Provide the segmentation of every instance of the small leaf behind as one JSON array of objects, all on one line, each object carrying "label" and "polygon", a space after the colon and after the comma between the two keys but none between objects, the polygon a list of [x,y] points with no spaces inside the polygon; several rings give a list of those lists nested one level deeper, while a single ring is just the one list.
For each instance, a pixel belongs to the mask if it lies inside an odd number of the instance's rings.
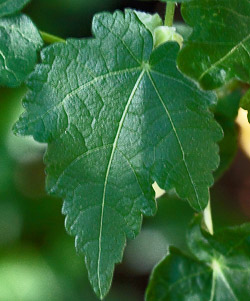
[{"label": "small leaf behind", "polygon": [[20,11],[30,0],[0,0],[0,17],[1,17],[13,14]]},{"label": "small leaf behind", "polygon": [[13,16],[0,18],[0,34],[1,38],[0,41],[0,86],[18,87],[23,82],[34,68],[37,61],[37,51],[41,49],[43,42],[37,29],[30,19],[24,15],[17,15]]},{"label": "small leaf behind", "polygon": [[178,58],[178,65],[181,71],[200,82],[201,86],[207,89],[213,89],[221,86],[232,78],[236,78],[248,83],[250,83],[250,5],[249,0],[225,0],[221,1],[215,0],[193,0],[183,4],[181,9],[182,15],[186,23],[192,27],[193,31],[186,44],[181,51]]},{"label": "small leaf behind", "polygon": [[225,171],[229,168],[232,163],[237,151],[238,147],[238,131],[235,122],[238,112],[241,95],[241,90],[235,90],[235,91],[223,97],[218,99],[218,102],[214,111],[215,117],[218,123],[222,126],[224,134],[224,138],[219,142],[220,152],[220,163],[219,168],[215,171],[214,175],[216,179],[217,179],[223,175]]},{"label": "small leaf behind", "polygon": [[248,111],[248,119],[250,123],[250,112],[249,114],[250,110],[250,90],[248,90],[242,98],[240,104],[240,106],[244,109]]},{"label": "small leaf behind", "polygon": [[194,221],[189,230],[189,234],[187,238],[192,257],[188,256],[173,248],[170,248],[170,254],[157,265],[152,274],[146,294],[146,301],[196,300],[199,301],[208,301],[235,300],[244,301],[249,299],[250,289],[250,224],[246,224],[239,226],[226,229],[218,232],[213,237],[200,228],[201,218],[199,215]]}]

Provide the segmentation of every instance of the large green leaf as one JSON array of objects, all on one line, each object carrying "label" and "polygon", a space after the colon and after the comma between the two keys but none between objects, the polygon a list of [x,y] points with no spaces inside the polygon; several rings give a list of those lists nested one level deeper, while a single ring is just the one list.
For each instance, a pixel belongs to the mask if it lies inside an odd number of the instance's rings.
[{"label": "large green leaf", "polygon": [[30,91],[24,103],[26,110],[15,127],[17,134],[33,135],[36,140],[49,143],[45,161],[47,165],[47,190],[64,198],[63,212],[66,216],[66,227],[69,233],[76,236],[76,248],[85,254],[89,277],[95,291],[101,298],[105,296],[110,286],[115,263],[121,261],[126,239],[135,237],[141,228],[142,214],[151,215],[155,213],[156,207],[153,190],[151,184],[155,181],[166,190],[174,187],[181,197],[188,200],[193,208],[200,211],[206,206],[209,198],[209,187],[213,182],[212,172],[218,165],[218,147],[215,142],[221,138],[221,129],[207,108],[217,100],[214,94],[201,91],[193,82],[183,76],[176,67],[178,44],[172,42],[164,44],[153,51],[153,41],[151,32],[143,25],[133,11],[127,10],[124,14],[118,11],[113,14],[103,13],[95,16],[93,22],[94,39],[69,39],[66,44],[53,44],[42,51],[42,64],[38,65],[28,82]]},{"label": "large green leaf", "polygon": [[170,248],[170,254],[154,269],[146,294],[146,301],[189,300],[196,301],[222,301],[231,300],[244,301],[249,299],[250,295],[250,224],[229,228],[217,232],[214,237],[201,229],[200,225],[201,217],[197,217],[192,225],[187,238],[192,257],[188,256],[173,248]]},{"label": "large green leaf", "polygon": [[0,18],[0,85],[4,86],[15,87],[20,85],[27,77],[32,70],[33,70],[37,60],[37,51],[43,46],[43,42],[37,29],[30,19],[24,15],[18,15],[14,16]]},{"label": "large green leaf", "polygon": [[182,15],[187,24],[193,28],[193,32],[179,56],[178,61],[179,68],[186,74],[199,81],[204,88],[211,89],[221,86],[227,81],[235,77],[245,82],[250,83],[250,0],[194,0],[182,5]]},{"label": "large green leaf", "polygon": [[0,17],[8,15],[13,14],[21,10],[30,0],[0,0]]}]

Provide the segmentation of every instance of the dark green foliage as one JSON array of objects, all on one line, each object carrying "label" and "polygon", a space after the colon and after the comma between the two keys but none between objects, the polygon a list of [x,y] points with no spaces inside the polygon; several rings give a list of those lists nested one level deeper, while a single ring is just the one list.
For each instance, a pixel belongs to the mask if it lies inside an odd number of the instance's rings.
[{"label": "dark green foliage", "polygon": [[249,0],[193,0],[182,5],[182,15],[186,23],[192,27],[193,31],[186,44],[180,53],[178,60],[178,67],[185,73],[200,82],[201,86],[207,89],[213,89],[222,85],[232,78],[237,78],[245,82],[250,83],[250,6]]},{"label": "dark green foliage", "polygon": [[23,82],[34,68],[37,61],[37,51],[41,49],[43,42],[37,29],[30,19],[24,15],[20,14],[12,16],[0,18],[0,86],[18,87]]},{"label": "dark green foliage", "polygon": [[221,97],[219,97],[217,105],[214,111],[216,119],[223,128],[224,136],[223,140],[219,142],[220,152],[220,164],[219,168],[215,171],[214,175],[216,179],[223,175],[225,171],[229,168],[236,154],[238,146],[238,131],[235,122],[238,112],[241,95],[241,91],[238,89],[228,95]]},{"label": "dark green foliage", "polygon": [[13,14],[18,12],[31,0],[0,0],[0,17],[1,17]]},{"label": "dark green foliage", "polygon": [[188,232],[187,240],[192,257],[186,255],[174,248],[170,248],[170,253],[154,270],[150,280],[146,295],[146,301],[194,300],[205,301],[209,300],[212,301],[235,300],[244,301],[249,298],[250,286],[250,224],[244,224],[240,226],[229,228],[219,231],[213,236],[204,231],[201,227],[201,216],[197,216],[194,220]]},{"label": "dark green foliage", "polygon": [[[248,90],[242,98],[240,103],[241,107],[249,112],[250,110],[250,90]],[[248,112],[248,119],[250,123],[250,116]]]}]

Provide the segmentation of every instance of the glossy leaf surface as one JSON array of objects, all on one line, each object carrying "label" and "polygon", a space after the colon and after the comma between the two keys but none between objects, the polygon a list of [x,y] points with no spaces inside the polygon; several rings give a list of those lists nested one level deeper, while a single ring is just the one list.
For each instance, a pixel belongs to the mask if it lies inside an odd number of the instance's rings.
[{"label": "glossy leaf surface", "polygon": [[222,85],[232,78],[237,78],[245,82],[250,82],[250,4],[248,0],[195,0],[182,4],[182,15],[186,23],[193,28],[193,32],[189,38],[185,46],[180,53],[178,60],[178,65],[181,71],[200,82],[201,86],[207,89],[213,89]]},{"label": "glossy leaf surface", "polygon": [[250,224],[246,224],[232,228],[228,228],[222,231],[219,231],[213,236],[203,231],[200,226],[201,217],[197,217],[189,231],[188,242],[192,257],[188,256],[173,248],[170,249],[170,253],[154,270],[147,290],[146,297],[147,301],[187,300],[212,301],[235,300],[243,301],[249,299],[250,293],[250,228]]},{"label": "glossy leaf surface", "polygon": [[24,103],[26,110],[15,127],[15,131],[20,134],[31,135],[40,142],[48,142],[48,149],[45,160],[47,167],[47,190],[64,198],[63,212],[66,216],[66,228],[70,234],[76,236],[76,246],[78,251],[85,254],[89,277],[96,293],[102,298],[106,295],[110,287],[115,263],[120,262],[127,238],[134,238],[140,230],[142,219],[142,214],[151,215],[155,213],[156,207],[152,185],[155,180],[164,189],[174,188],[181,197],[188,200],[192,207],[199,211],[206,207],[209,197],[209,187],[213,182],[212,172],[218,165],[218,147],[215,142],[221,138],[222,133],[220,128],[209,111],[209,107],[216,102],[215,94],[201,91],[193,82],[183,76],[176,67],[176,58],[179,48],[176,43],[166,43],[154,50],[152,34],[140,21],[133,11],[127,10],[125,15],[118,11],[112,15],[108,13],[99,14],[94,17],[92,29],[95,39],[68,40],[66,44],[55,44],[42,51],[42,64],[38,65],[29,79],[28,85],[30,90]]},{"label": "glossy leaf surface", "polygon": [[0,86],[4,86],[15,87],[20,85],[27,77],[32,70],[33,70],[37,60],[37,51],[43,46],[43,42],[37,29],[29,18],[24,15],[17,15],[13,16],[0,18]]}]

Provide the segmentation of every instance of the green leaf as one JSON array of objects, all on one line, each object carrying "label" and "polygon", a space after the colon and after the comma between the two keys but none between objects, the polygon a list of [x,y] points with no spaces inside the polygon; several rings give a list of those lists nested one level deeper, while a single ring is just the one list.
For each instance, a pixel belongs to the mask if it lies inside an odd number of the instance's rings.
[{"label": "green leaf", "polygon": [[225,300],[235,300],[244,301],[249,299],[250,285],[250,224],[247,224],[218,231],[213,237],[200,228],[201,217],[199,215],[195,220],[189,231],[188,242],[192,257],[188,256],[173,248],[170,248],[170,254],[157,265],[152,274],[146,294],[146,301],[186,300],[199,301],[216,300],[220,301]]},{"label": "green leaf", "polygon": [[18,15],[14,16],[0,18],[0,85],[4,86],[15,87],[20,85],[34,68],[37,61],[37,51],[43,46],[43,42],[37,29],[30,19],[24,15]]},{"label": "green leaf", "polygon": [[220,124],[223,129],[224,134],[224,138],[219,142],[220,152],[220,163],[219,168],[215,171],[214,175],[216,179],[217,179],[223,175],[225,171],[229,168],[236,154],[238,147],[238,131],[235,122],[238,112],[241,95],[241,90],[236,90],[230,94],[218,99],[217,105],[214,111],[216,120]]},{"label": "green leaf", "polygon": [[0,0],[0,17],[2,17],[8,15],[13,14],[21,10],[30,0]]},{"label": "green leaf", "polygon": [[134,238],[140,230],[142,219],[142,214],[151,215],[155,213],[156,209],[152,184],[155,180],[165,191],[173,187],[181,197],[188,200],[193,208],[200,211],[207,205],[209,197],[209,187],[213,182],[212,172],[218,165],[218,147],[215,142],[222,137],[221,129],[215,121],[208,108],[217,101],[214,94],[201,91],[196,84],[181,74],[176,67],[176,57],[179,49],[178,44],[172,42],[164,44],[153,51],[153,42],[152,35],[140,21],[133,11],[127,10],[124,14],[118,11],[113,14],[105,13],[99,14],[94,17],[92,28],[95,39],[70,39],[64,44],[53,44],[42,51],[42,64],[38,65],[28,81],[30,91],[24,103],[26,110],[15,127],[15,132],[25,135],[33,135],[36,140],[49,143],[45,161],[47,168],[47,190],[64,198],[63,212],[66,216],[66,227],[69,233],[76,236],[76,246],[78,251],[85,254],[89,277],[96,293],[102,298],[106,295],[110,287],[115,263],[120,262],[127,238]]},{"label": "green leaf", "polygon": [[186,43],[186,45],[182,50],[178,58],[178,65],[181,71],[200,82],[201,86],[207,89],[213,89],[222,85],[226,82],[233,78],[237,78],[242,81],[250,83],[250,5],[249,0],[194,0],[182,5],[182,15],[186,23],[193,28],[193,32]]},{"label": "green leaf", "polygon": [[248,119],[250,123],[250,113],[249,115],[250,109],[250,90],[248,90],[242,98],[240,102],[240,106],[244,109],[248,111]]}]

